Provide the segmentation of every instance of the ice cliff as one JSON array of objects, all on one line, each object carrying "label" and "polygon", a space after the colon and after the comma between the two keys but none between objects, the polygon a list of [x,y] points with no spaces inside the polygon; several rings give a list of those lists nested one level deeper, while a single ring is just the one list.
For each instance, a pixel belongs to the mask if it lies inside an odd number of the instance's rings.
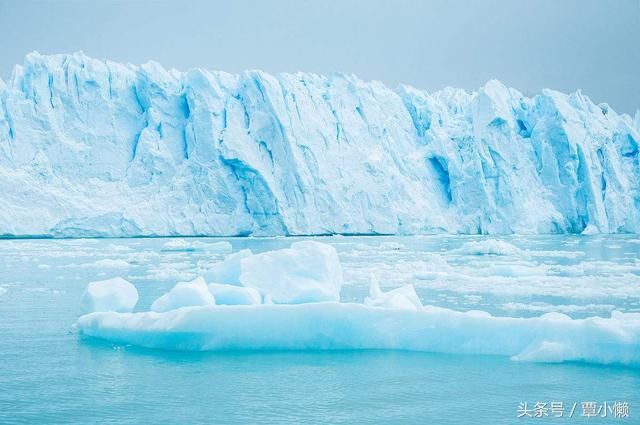
[{"label": "ice cliff", "polygon": [[433,94],[405,86],[393,90],[378,82],[364,82],[350,75],[323,76],[304,73],[270,75],[257,70],[235,75],[198,69],[185,72],[166,70],[154,62],[136,66],[93,59],[81,53],[47,56],[32,52],[14,71],[9,83],[0,82],[0,234],[73,236],[192,235],[256,235],[354,233],[467,233],[640,232],[640,168],[639,164],[640,116],[619,115],[605,104],[597,105],[579,92],[568,95],[549,90],[530,98],[493,80],[474,93],[448,88]]}]

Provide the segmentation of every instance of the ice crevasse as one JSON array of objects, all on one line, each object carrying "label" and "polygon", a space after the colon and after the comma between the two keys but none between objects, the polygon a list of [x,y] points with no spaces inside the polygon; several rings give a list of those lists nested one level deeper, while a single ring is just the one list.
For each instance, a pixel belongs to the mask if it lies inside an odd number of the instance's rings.
[{"label": "ice crevasse", "polygon": [[8,81],[0,84],[0,234],[68,236],[375,234],[458,233],[593,233],[638,232],[640,228],[640,172],[639,165],[640,115],[618,114],[605,104],[597,105],[579,91],[568,95],[547,89],[530,98],[494,80],[472,93],[449,88],[431,94],[405,85],[392,90],[379,82],[365,82],[352,75],[278,74],[250,71],[235,74],[197,69],[182,73],[151,62],[138,66],[94,59],[80,53],[46,56],[31,52]]},{"label": "ice crevasse", "polygon": [[[240,350],[333,350],[395,349],[445,353],[485,354],[508,356],[517,361],[561,362],[568,361],[640,367],[640,314],[613,312],[609,318],[597,317],[574,319],[558,312],[531,318],[497,317],[482,311],[461,312],[422,304],[412,285],[383,290],[374,278],[370,291],[363,303],[341,302],[339,296],[342,279],[340,263],[333,247],[316,242],[293,243],[291,248],[258,254],[244,251],[242,255],[230,254],[217,268],[215,275],[225,280],[213,282],[204,277],[181,283],[153,303],[150,311],[130,311],[137,301],[137,294],[126,282],[119,280],[112,286],[109,305],[92,299],[104,300],[104,282],[89,285],[83,301],[84,306],[96,305],[96,309],[79,317],[77,327],[83,335],[107,340],[116,343],[159,349],[203,351]],[[269,279],[256,279],[255,270],[270,270]]]}]

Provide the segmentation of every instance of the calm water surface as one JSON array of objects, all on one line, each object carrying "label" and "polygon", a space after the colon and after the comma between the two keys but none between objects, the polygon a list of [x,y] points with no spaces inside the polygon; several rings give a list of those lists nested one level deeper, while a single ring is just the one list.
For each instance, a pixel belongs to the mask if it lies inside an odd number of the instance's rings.
[{"label": "calm water surface", "polygon": [[[0,240],[0,423],[420,423],[427,424],[618,423],[614,418],[582,418],[581,401],[628,401],[631,417],[624,423],[640,423],[640,369],[582,364],[539,364],[514,362],[504,357],[430,354],[393,351],[183,353],[139,349],[80,337],[72,326],[79,314],[79,300],[87,282],[121,275],[138,286],[141,298],[137,310],[146,310],[153,300],[180,280],[190,279],[226,255],[219,239],[187,239],[190,249],[165,248],[166,239],[108,239],[100,240]],[[640,312],[640,241],[632,237],[562,237],[505,238],[519,250],[517,254],[502,256],[469,255],[458,250],[464,243],[481,239],[465,237],[339,237],[318,239],[333,244],[339,252],[345,276],[342,299],[359,302],[366,294],[370,273],[376,274],[384,288],[412,282],[425,302],[459,310],[483,309],[497,315],[527,317],[555,310],[576,317],[607,315],[613,310]],[[579,403],[574,418],[517,419],[519,402],[563,401],[568,415],[572,403]],[[236,250],[249,247],[256,252],[288,246],[291,239],[226,239]]]}]

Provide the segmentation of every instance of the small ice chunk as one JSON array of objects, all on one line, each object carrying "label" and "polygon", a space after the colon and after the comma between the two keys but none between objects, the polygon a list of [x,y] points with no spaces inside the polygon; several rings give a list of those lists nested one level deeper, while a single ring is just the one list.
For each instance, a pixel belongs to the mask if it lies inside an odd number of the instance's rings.
[{"label": "small ice chunk", "polygon": [[232,246],[229,242],[225,241],[211,242],[206,242],[199,240],[193,240],[189,241],[181,238],[175,238],[163,244],[163,249],[173,251],[193,251],[202,249],[211,252],[218,252],[222,253],[227,252],[231,252]]},{"label": "small ice chunk", "polygon": [[81,305],[82,310],[86,313],[95,312],[131,312],[137,303],[138,299],[138,292],[134,285],[119,277],[100,281],[90,282],[87,287],[83,295]]},{"label": "small ice chunk", "polygon": [[207,286],[214,297],[217,305],[251,305],[262,304],[262,297],[256,289],[248,287],[244,287],[233,285],[212,283]]},{"label": "small ice chunk", "polygon": [[480,241],[473,241],[463,244],[460,248],[452,250],[451,253],[466,255],[518,255],[522,253],[520,249],[509,243],[504,241],[491,239]]},{"label": "small ice chunk", "polygon": [[87,264],[92,267],[103,268],[129,268],[130,264],[126,261],[119,259],[101,259],[103,260],[98,260],[93,263]]},{"label": "small ice chunk", "polygon": [[201,306],[215,305],[215,298],[210,292],[203,278],[200,277],[190,282],[181,282],[175,285],[171,290],[154,301],[150,309],[155,312],[164,312],[184,307]]},{"label": "small ice chunk", "polygon": [[261,253],[242,259],[241,264],[242,273],[239,279],[243,286],[255,288],[264,294],[268,294],[273,302],[277,304],[292,304],[327,301],[339,301],[341,288],[343,281],[342,269],[335,248],[330,245],[313,241],[303,241],[293,243],[290,248]]},{"label": "small ice chunk", "polygon": [[194,249],[186,240],[179,238],[175,239],[172,239],[169,241],[163,244],[163,248],[166,250],[193,251]]},{"label": "small ice chunk", "polygon": [[199,241],[193,244],[194,247],[203,249],[209,252],[230,253],[232,250],[232,246],[229,242],[225,241],[213,242],[207,242]]},{"label": "small ice chunk", "polygon": [[242,259],[252,256],[252,251],[248,249],[244,249],[235,253],[227,255],[223,261],[213,265],[213,267],[204,273],[203,277],[206,282],[214,283],[218,282],[235,285],[240,285],[241,264],[240,263]]},{"label": "small ice chunk", "polygon": [[423,306],[412,284],[405,285],[387,292],[382,292],[379,286],[377,279],[372,274],[369,295],[364,302],[365,304],[370,306],[390,308],[416,311],[423,308]]}]

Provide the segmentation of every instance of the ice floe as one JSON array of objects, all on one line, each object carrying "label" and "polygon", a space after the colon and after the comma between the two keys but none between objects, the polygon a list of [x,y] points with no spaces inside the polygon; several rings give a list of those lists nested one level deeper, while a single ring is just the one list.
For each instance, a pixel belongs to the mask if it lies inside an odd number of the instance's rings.
[{"label": "ice floe", "polygon": [[87,266],[91,267],[104,268],[127,268],[131,265],[126,261],[119,259],[101,259],[103,260],[98,260],[93,263],[89,263]]},{"label": "ice floe", "polygon": [[204,242],[200,240],[189,240],[182,238],[173,238],[163,244],[163,249],[167,251],[191,251],[200,250],[215,251],[223,253],[231,252],[233,246],[228,242],[224,241],[216,242]]},{"label": "ice floe", "polygon": [[[333,247],[317,242],[295,242],[289,248],[257,254],[246,251],[229,255],[206,277],[179,284],[155,301],[150,311],[130,313],[138,297],[124,296],[128,303],[110,301],[99,307],[95,301],[77,321],[78,328],[83,335],[105,339],[115,343],[170,350],[220,350],[395,349],[445,353],[487,354],[508,356],[517,361],[562,362],[567,361],[640,366],[640,314],[612,311],[609,317],[590,317],[577,319],[555,312],[528,318],[500,317],[481,310],[462,311],[422,304],[412,284],[383,291],[375,278],[370,278],[369,296],[362,302],[339,302],[343,279],[341,265]],[[120,279],[90,283],[88,290],[92,300],[114,283],[113,295],[132,293],[129,283]],[[504,305],[505,310],[553,311],[553,307],[542,303],[520,304]],[[554,310],[569,312],[606,312],[603,305],[565,306]],[[480,299],[469,285],[466,296]],[[220,278],[217,282],[209,279],[213,276]],[[552,279],[549,286],[559,282]]]},{"label": "ice floe", "polygon": [[495,317],[485,312],[472,311],[461,312],[430,306],[426,306],[416,311],[396,308],[384,308],[355,303],[321,302],[323,303],[191,307],[160,313],[151,312],[129,313],[102,312],[80,316],[78,326],[83,334],[125,344],[131,344],[150,348],[188,350],[367,349],[395,349],[447,353],[488,354],[510,356],[515,360],[548,362],[573,361],[640,366],[640,319],[638,315],[614,312],[610,318],[591,317],[586,319],[572,319],[560,313],[548,313],[540,317],[526,318]]}]

